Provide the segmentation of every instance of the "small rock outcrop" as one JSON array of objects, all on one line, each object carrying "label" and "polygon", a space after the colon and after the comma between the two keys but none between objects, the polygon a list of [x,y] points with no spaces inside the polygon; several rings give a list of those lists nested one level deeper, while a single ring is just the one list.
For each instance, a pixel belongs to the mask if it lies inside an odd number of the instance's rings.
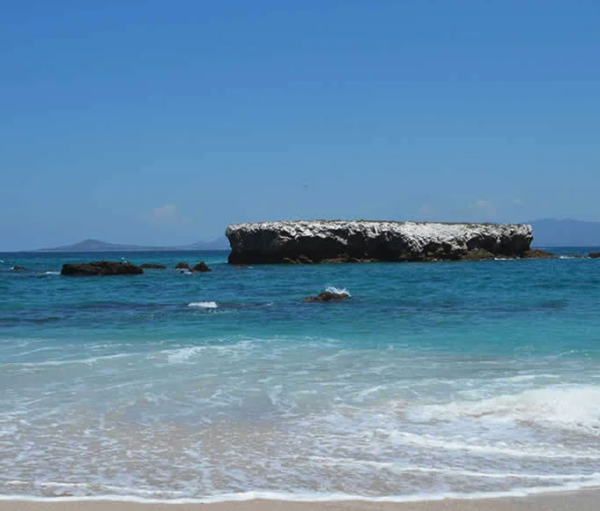
[{"label": "small rock outcrop", "polygon": [[95,261],[95,262],[71,264],[64,264],[61,271],[61,275],[70,276],[102,276],[125,275],[143,274],[143,269],[128,262],[100,261]]},{"label": "small rock outcrop", "polygon": [[595,259],[599,259],[600,257],[600,252],[593,252],[588,255],[589,258]]},{"label": "small rock outcrop", "polygon": [[140,268],[145,269],[166,269],[166,266],[161,264],[147,263],[145,263],[140,265]]},{"label": "small rock outcrop", "polygon": [[526,251],[523,255],[524,258],[531,259],[553,259],[557,257],[553,254],[549,252],[539,249],[531,249]]},{"label": "small rock outcrop", "polygon": [[184,262],[180,262],[176,264],[175,269],[190,269],[189,264]]},{"label": "small rock outcrop", "polygon": [[388,261],[450,261],[466,259],[477,260],[498,257],[520,258],[529,250],[533,237],[531,226],[518,224],[493,224],[345,221],[296,221],[292,222],[273,222],[230,225],[226,231],[231,247],[229,264],[304,263]]},{"label": "small rock outcrop", "polygon": [[324,302],[339,301],[343,301],[350,298],[350,294],[346,292],[334,292],[326,290],[316,296],[311,296],[307,297],[302,301],[307,302]]},{"label": "small rock outcrop", "polygon": [[194,266],[191,270],[193,272],[210,272],[212,271],[204,261],[202,261]]},{"label": "small rock outcrop", "polygon": [[12,267],[12,270],[17,271],[21,271],[25,270],[25,268],[24,266],[16,265]]}]

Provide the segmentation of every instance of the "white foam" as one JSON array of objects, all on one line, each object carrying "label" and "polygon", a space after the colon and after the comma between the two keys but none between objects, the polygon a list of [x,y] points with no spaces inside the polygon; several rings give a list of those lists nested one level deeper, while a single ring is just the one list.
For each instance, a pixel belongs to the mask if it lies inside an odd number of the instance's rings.
[{"label": "white foam", "polygon": [[538,425],[600,436],[600,386],[586,385],[554,385],[548,387],[524,391],[519,393],[503,395],[477,401],[457,401],[441,405],[431,405],[423,408],[425,414],[435,418],[449,420],[459,417],[463,417],[487,421],[518,423],[533,423]]},{"label": "white foam", "polygon": [[170,364],[175,364],[184,363],[197,354],[206,349],[204,346],[197,346],[193,347],[185,348],[169,351],[171,352],[167,352],[167,359]]},{"label": "white foam", "polygon": [[498,378],[497,381],[516,382],[514,383],[532,381],[536,379],[559,379],[560,377],[559,375],[549,374],[527,374],[525,375],[519,375],[511,377],[502,378]]},{"label": "white foam", "polygon": [[348,297],[352,296],[346,288],[338,288],[334,286],[329,286],[324,290],[327,292],[339,295],[347,295]]},{"label": "white foam", "polygon": [[311,456],[310,459],[322,465],[341,465],[364,466],[387,469],[395,473],[420,473],[443,474],[453,476],[462,476],[474,478],[493,479],[519,479],[553,481],[577,481],[589,479],[596,479],[600,478],[600,473],[584,474],[539,474],[507,472],[492,472],[476,471],[453,468],[425,467],[419,466],[403,466],[393,462],[381,462],[370,460],[354,460],[343,457],[335,458],[331,458],[319,456]]},{"label": "white foam", "polygon": [[542,447],[537,448],[533,446],[511,447],[501,444],[486,444],[482,443],[478,444],[462,439],[440,438],[429,435],[419,435],[411,433],[396,431],[392,431],[391,436],[397,438],[399,442],[405,445],[413,445],[430,449],[453,451],[462,451],[483,454],[488,454],[522,458],[563,459],[600,459],[600,452],[577,451],[570,448],[566,448],[552,451],[546,447]]},{"label": "white foam", "polygon": [[218,308],[218,304],[214,301],[204,301],[200,302],[192,302],[188,304],[188,307],[202,308],[209,309],[214,309]]},{"label": "white foam", "polygon": [[85,359],[49,360],[38,362],[17,362],[0,365],[0,367],[25,367],[29,368],[49,366],[57,366],[77,364],[84,364],[91,365],[98,362],[106,360],[122,358],[129,356],[129,354],[122,353],[120,354],[108,355],[104,356],[92,357]]},{"label": "white foam", "polygon": [[46,271],[42,273],[45,275],[60,275],[60,272],[58,271]]},{"label": "white foam", "polygon": [[[436,501],[448,499],[466,499],[470,500],[495,498],[518,497],[547,493],[552,493],[577,490],[596,487],[600,485],[600,478],[599,474],[594,474],[586,481],[571,482],[551,487],[517,488],[505,491],[463,493],[459,492],[427,493],[419,493],[407,495],[389,495],[376,497],[347,493],[288,492],[266,491],[251,491],[219,494],[196,498],[165,498],[176,492],[160,491],[155,492],[123,487],[117,489],[134,494],[127,496],[110,494],[94,496],[46,497],[15,495],[0,495],[0,501],[55,502],[92,502],[96,501],[117,502],[130,502],[144,504],[206,504],[228,502],[237,502],[255,500],[263,500],[289,502],[334,502],[353,501],[376,502],[390,502],[394,503]],[[143,497],[139,494],[151,495],[154,493],[155,497]]]}]

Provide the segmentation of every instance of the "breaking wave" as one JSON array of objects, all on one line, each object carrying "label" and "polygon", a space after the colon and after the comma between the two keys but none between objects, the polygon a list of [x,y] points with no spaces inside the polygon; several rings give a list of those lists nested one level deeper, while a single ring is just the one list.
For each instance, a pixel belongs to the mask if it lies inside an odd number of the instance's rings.
[{"label": "breaking wave", "polygon": [[199,308],[210,309],[214,309],[218,308],[218,304],[214,301],[204,301],[200,302],[192,302],[188,304],[188,307]]}]

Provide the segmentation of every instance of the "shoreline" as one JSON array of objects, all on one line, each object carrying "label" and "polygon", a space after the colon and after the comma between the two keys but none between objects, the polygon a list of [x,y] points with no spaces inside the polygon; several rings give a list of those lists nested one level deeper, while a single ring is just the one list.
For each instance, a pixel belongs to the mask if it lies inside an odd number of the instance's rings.
[{"label": "shoreline", "polygon": [[7,499],[0,498],[0,511],[188,511],[278,511],[282,510],[299,511],[573,511],[596,511],[600,500],[600,488],[567,491],[547,492],[523,496],[468,498],[446,498],[442,499],[398,502],[366,500],[299,501],[254,499],[250,500],[232,500],[212,503],[142,502],[83,497],[56,498],[47,500]]}]

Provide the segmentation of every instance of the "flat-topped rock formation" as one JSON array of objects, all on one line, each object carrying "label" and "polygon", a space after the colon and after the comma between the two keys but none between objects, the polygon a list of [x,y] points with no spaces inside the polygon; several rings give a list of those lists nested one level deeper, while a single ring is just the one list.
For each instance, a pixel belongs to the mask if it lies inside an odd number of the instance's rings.
[{"label": "flat-topped rock formation", "polygon": [[531,225],[518,224],[430,223],[374,221],[287,221],[281,222],[250,223],[230,225],[225,232],[231,246],[229,264],[303,263],[382,261],[406,261],[471,260],[491,259],[495,257],[510,258],[527,257],[533,237]]},{"label": "flat-topped rock formation", "polygon": [[64,264],[61,271],[61,275],[68,276],[99,276],[122,275],[128,275],[143,274],[143,270],[139,267],[128,262],[106,261],[98,261],[83,263],[70,263]]}]

